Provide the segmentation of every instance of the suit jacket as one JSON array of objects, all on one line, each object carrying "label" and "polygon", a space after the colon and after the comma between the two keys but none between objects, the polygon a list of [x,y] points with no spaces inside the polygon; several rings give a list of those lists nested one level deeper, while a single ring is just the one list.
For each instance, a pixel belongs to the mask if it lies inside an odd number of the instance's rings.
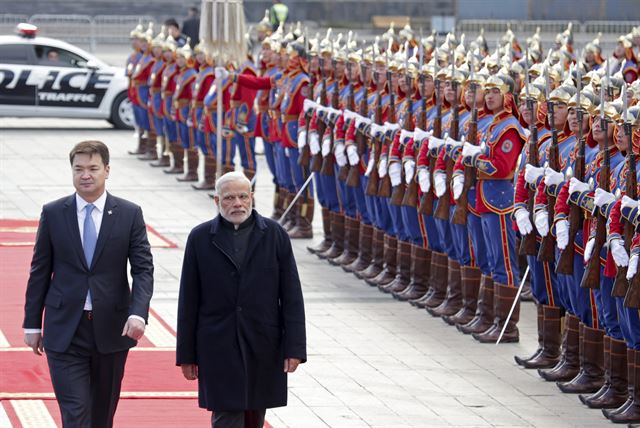
[{"label": "suit jacket", "polygon": [[[136,345],[136,341],[120,335],[129,315],[138,315],[146,320],[153,289],[153,262],[141,208],[131,202],[107,194],[103,217],[91,266],[87,266],[80,237],[75,194],[46,204],[43,208],[37,233],[26,294],[24,328],[43,328],[44,348],[58,352],[65,352],[69,346],[81,318],[87,291],[91,290],[95,342],[100,353],[110,353],[124,350]],[[127,274],[127,259],[130,263],[133,282],[130,290]]]},{"label": "suit jacket", "polygon": [[285,230],[277,223],[254,212],[255,223],[249,239],[243,263],[239,264],[231,257],[233,246],[220,231],[223,226],[219,216],[194,228],[188,238],[183,262],[178,309],[177,350],[177,365],[198,363],[199,405],[210,410],[236,411],[284,406],[287,402],[287,375],[283,371],[284,358],[298,358],[305,361],[307,356],[303,296],[290,240]]}]

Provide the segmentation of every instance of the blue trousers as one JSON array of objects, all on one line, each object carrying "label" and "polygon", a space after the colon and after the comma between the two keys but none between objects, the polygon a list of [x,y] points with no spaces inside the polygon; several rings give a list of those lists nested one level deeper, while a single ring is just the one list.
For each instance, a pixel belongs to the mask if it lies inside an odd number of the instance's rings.
[{"label": "blue trousers", "polygon": [[279,185],[284,188],[289,192],[295,192],[295,187],[293,179],[291,170],[289,167],[288,161],[285,155],[285,150],[281,143],[278,142],[273,145],[274,149],[277,178]]},{"label": "blue trousers", "polygon": [[519,277],[519,273],[515,241],[515,232],[512,227],[512,221],[510,215],[502,215],[491,213],[481,213],[481,221],[484,238],[486,242],[493,281],[500,284],[514,287],[519,286],[516,282]]},{"label": "blue trousers", "polygon": [[455,260],[462,266],[472,266],[472,249],[468,231],[467,225],[454,224],[453,220],[454,212],[456,208],[456,205],[450,205],[450,212],[449,221],[454,249],[454,252],[456,256]]},{"label": "blue trousers", "polygon": [[427,243],[427,247],[433,251],[443,253],[445,252],[443,243],[442,243],[436,226],[434,217],[422,214],[422,216],[426,238]]},{"label": "blue trousers", "polygon": [[[308,177],[308,171],[304,171],[302,167],[298,163],[299,155],[299,149],[295,148],[289,148],[284,152],[288,162],[291,173],[296,191],[300,190]],[[306,189],[306,193],[308,197],[312,197],[313,193],[313,186],[311,182]],[[287,152],[289,156],[286,156]]]},{"label": "blue trousers", "polygon": [[177,124],[181,146],[185,149],[189,149],[192,145],[191,140],[191,135],[190,129],[187,125],[187,124],[182,122],[178,122]]},{"label": "blue trousers", "polygon": [[169,142],[176,142],[178,137],[177,136],[177,129],[175,121],[169,119],[165,117],[163,119],[165,134]]},{"label": "blue trousers", "polygon": [[489,260],[488,251],[486,247],[486,243],[482,227],[481,217],[473,213],[469,212],[467,218],[467,227],[473,250],[475,260],[475,264],[481,271],[483,275],[490,276],[491,274],[491,266]]},{"label": "blue trousers", "polygon": [[[611,294],[613,288],[614,278],[604,276],[604,269],[601,265],[600,272],[600,289],[594,289],[593,292],[596,298],[600,328],[604,330],[606,335],[618,340],[623,340],[622,330],[618,318],[618,310],[616,300]],[[604,257],[606,257],[606,249],[603,249]]]},{"label": "blue trousers", "polygon": [[233,143],[236,149],[239,152],[243,169],[248,170],[256,171],[255,152],[255,139],[252,137],[245,136],[235,131],[234,132]]},{"label": "blue trousers", "polygon": [[278,186],[280,185],[277,178],[276,167],[275,152],[273,144],[269,142],[263,137],[264,152],[267,164],[273,178],[273,183]]},{"label": "blue trousers", "polygon": [[615,297],[619,321],[623,336],[628,348],[638,350],[640,350],[640,315],[638,309],[628,308],[624,306],[624,297]]}]

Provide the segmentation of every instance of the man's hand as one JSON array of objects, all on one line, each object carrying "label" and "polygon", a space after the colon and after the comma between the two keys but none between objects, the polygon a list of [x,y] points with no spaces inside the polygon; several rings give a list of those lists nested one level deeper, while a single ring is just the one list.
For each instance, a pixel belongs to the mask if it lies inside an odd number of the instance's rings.
[{"label": "man's hand", "polygon": [[42,335],[41,333],[25,333],[24,340],[25,344],[33,350],[34,354],[38,355],[42,355],[42,352],[44,352],[43,344]]},{"label": "man's hand", "polygon": [[181,367],[182,372],[185,379],[190,380],[196,380],[198,377],[198,366],[195,364],[182,364]]},{"label": "man's hand", "polygon": [[284,372],[287,373],[291,373],[295,372],[297,368],[301,361],[300,359],[294,358],[286,358],[284,362]]},{"label": "man's hand", "polygon": [[549,233],[549,229],[548,212],[542,209],[534,212],[534,223],[537,230],[540,235],[544,237]]},{"label": "man's hand", "polygon": [[137,319],[133,318],[129,318],[126,323],[124,327],[122,332],[122,336],[127,336],[136,341],[141,339],[144,334],[145,330],[145,324],[141,321]]},{"label": "man's hand", "polygon": [[565,250],[569,243],[569,225],[567,220],[561,219],[556,222],[556,237],[557,247],[561,250]]},{"label": "man's hand", "polygon": [[229,75],[230,73],[223,67],[217,66],[219,67],[215,67],[214,72],[216,79],[226,79]]},{"label": "man's hand", "polygon": [[533,227],[530,220],[530,215],[529,211],[524,208],[518,208],[514,213],[514,217],[519,230],[522,235],[527,235],[533,231]]}]

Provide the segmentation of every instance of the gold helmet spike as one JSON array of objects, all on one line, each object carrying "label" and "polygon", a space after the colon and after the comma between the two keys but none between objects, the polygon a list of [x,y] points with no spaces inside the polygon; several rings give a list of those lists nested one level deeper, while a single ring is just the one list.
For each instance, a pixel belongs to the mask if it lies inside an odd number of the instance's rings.
[{"label": "gold helmet spike", "polygon": [[181,47],[176,50],[176,54],[182,56],[186,59],[190,59],[193,55],[193,52],[190,46],[190,38],[188,37],[186,42],[184,46]]},{"label": "gold helmet spike", "polygon": [[407,23],[399,33],[399,35],[402,39],[407,40],[413,40],[414,36],[414,33],[409,23]]},{"label": "gold helmet spike", "polygon": [[177,48],[177,44],[174,38],[170,35],[169,34],[166,38],[163,48],[163,50],[167,51],[176,52]]},{"label": "gold helmet spike", "polygon": [[140,19],[138,23],[134,29],[130,32],[130,38],[141,38],[143,37],[144,29],[142,23],[142,19]]},{"label": "gold helmet spike", "polygon": [[265,14],[261,21],[256,25],[256,30],[260,32],[267,32],[267,33],[271,31],[271,26],[269,16],[269,9],[265,9]]},{"label": "gold helmet spike", "polygon": [[151,43],[151,47],[163,48],[163,47],[165,43],[166,36],[165,35],[165,28],[164,24],[161,28],[160,32],[155,36]]},{"label": "gold helmet spike", "polygon": [[147,29],[142,36],[143,39],[150,43],[151,43],[154,37],[153,24],[154,26],[153,22],[149,22]]}]

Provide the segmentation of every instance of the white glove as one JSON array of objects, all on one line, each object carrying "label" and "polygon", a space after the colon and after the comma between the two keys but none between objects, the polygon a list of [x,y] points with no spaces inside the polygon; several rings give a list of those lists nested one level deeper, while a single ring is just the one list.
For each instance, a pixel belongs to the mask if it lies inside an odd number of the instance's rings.
[{"label": "white glove", "polygon": [[453,176],[452,184],[452,188],[454,200],[458,200],[460,197],[463,191],[464,185],[464,176],[460,174]]},{"label": "white glove", "polygon": [[462,154],[463,158],[470,158],[475,156],[483,151],[483,146],[477,146],[472,144],[468,142],[464,142],[462,150]]},{"label": "white glove", "polygon": [[334,148],[334,153],[336,160],[336,162],[340,168],[347,164],[347,159],[345,151],[345,145],[342,143],[338,144],[336,144]]},{"label": "white glove", "polygon": [[595,238],[590,238],[584,248],[584,262],[588,262],[591,257],[592,254],[595,246]]},{"label": "white glove", "polygon": [[223,67],[218,66],[217,68],[216,66],[214,72],[216,79],[227,79],[225,78],[229,77],[229,72]]},{"label": "white glove", "polygon": [[308,114],[317,107],[317,105],[313,100],[309,99],[305,99],[303,103],[303,109],[306,115],[307,114]]},{"label": "white glove", "polygon": [[367,126],[371,124],[371,120],[368,118],[364,117],[360,115],[357,115],[355,119],[356,121],[355,125],[357,129],[361,130],[362,133],[363,126]]},{"label": "white glove", "polygon": [[609,245],[610,250],[616,265],[616,266],[621,267],[625,267],[629,265],[629,256],[626,251],[620,238],[615,238],[610,240]]},{"label": "white glove", "polygon": [[605,205],[610,204],[616,200],[615,196],[611,193],[604,190],[600,188],[596,188],[595,192],[594,201],[594,205],[600,208]]},{"label": "white glove", "polygon": [[440,171],[436,171],[434,174],[434,181],[435,193],[437,197],[440,197],[445,194],[446,190],[446,173]]},{"label": "white glove", "polygon": [[638,208],[639,203],[638,202],[638,201],[631,198],[625,195],[624,195],[621,200],[621,207],[627,209],[631,209]]},{"label": "white glove", "polygon": [[445,143],[445,140],[435,137],[431,136],[429,139],[428,149],[432,151],[439,151],[440,147]]},{"label": "white glove", "polygon": [[558,172],[554,170],[551,168],[546,168],[545,172],[544,173],[545,177],[544,181],[546,186],[558,185],[562,183],[563,182],[565,178],[563,173],[562,172]]},{"label": "white glove", "polygon": [[310,151],[312,155],[317,155],[320,151],[321,150],[319,140],[319,136],[317,132],[316,131],[312,131],[309,136],[309,141]]},{"label": "white glove", "polygon": [[556,240],[557,246],[560,250],[564,250],[568,245],[569,241],[569,237],[568,222],[566,219],[561,219],[556,222]]},{"label": "white glove", "polygon": [[414,141],[417,143],[421,143],[424,139],[429,138],[430,138],[433,133],[433,131],[425,131],[417,127],[414,130]]},{"label": "white glove", "polygon": [[367,168],[365,172],[365,176],[368,177],[369,177],[374,168],[374,164],[375,164],[373,155],[371,154],[368,161],[367,166]]},{"label": "white glove", "polygon": [[356,115],[356,113],[348,109],[344,109],[343,112],[344,121],[346,122],[350,120],[355,119]]},{"label": "white glove", "polygon": [[329,136],[328,136],[323,139],[322,144],[321,150],[322,152],[322,156],[324,157],[328,156],[331,152],[331,140]]},{"label": "white glove", "polygon": [[445,143],[448,149],[455,149],[455,148],[463,146],[463,142],[461,141],[455,140],[450,137],[446,137],[448,138],[445,141]]},{"label": "white glove", "polygon": [[400,142],[406,144],[408,141],[410,139],[414,136],[413,131],[408,131],[404,129],[403,128],[400,132],[400,136],[399,138]]},{"label": "white glove", "polygon": [[393,162],[395,163],[390,164],[388,170],[389,175],[392,186],[398,186],[402,181],[402,168],[399,162]]},{"label": "white glove", "polygon": [[535,226],[539,234],[544,238],[549,232],[548,212],[545,210],[540,210],[534,213],[534,220]]},{"label": "white glove", "polygon": [[400,128],[399,124],[398,123],[384,122],[383,128],[384,126],[385,130],[384,132],[387,132],[394,131]]},{"label": "white glove", "polygon": [[380,137],[384,132],[384,127],[374,123],[371,123],[369,131],[369,134],[371,138],[380,138]]},{"label": "white glove", "polygon": [[588,192],[592,190],[592,189],[591,185],[583,182],[574,177],[573,176],[570,180],[569,189],[569,194]]},{"label": "white glove", "polygon": [[420,169],[418,172],[418,181],[420,188],[423,193],[426,193],[430,191],[431,186],[430,175],[428,170],[426,169]]},{"label": "white glove", "polygon": [[524,177],[526,182],[530,184],[536,184],[539,178],[545,174],[545,167],[536,167],[528,163],[525,167],[525,172]]},{"label": "white glove", "polygon": [[306,131],[302,130],[298,133],[297,144],[299,149],[301,149],[306,146],[306,138],[307,134]]},{"label": "white glove", "polygon": [[385,157],[381,157],[381,158],[378,165],[378,173],[380,178],[383,178],[387,173],[387,158]]},{"label": "white glove", "polygon": [[638,254],[635,254],[630,257],[627,271],[626,280],[630,280],[636,275],[637,271],[639,257]]},{"label": "white glove", "polygon": [[357,151],[357,147],[354,145],[350,145],[346,147],[346,151],[350,166],[354,166],[358,165],[360,160]]},{"label": "white glove", "polygon": [[405,183],[409,185],[414,178],[415,172],[415,161],[412,159],[408,159],[410,160],[406,160],[403,164],[405,176]]},{"label": "white glove", "polygon": [[530,220],[530,214],[527,209],[522,208],[518,208],[514,213],[514,215],[518,229],[522,235],[526,235],[530,234],[533,230],[533,226]]}]

